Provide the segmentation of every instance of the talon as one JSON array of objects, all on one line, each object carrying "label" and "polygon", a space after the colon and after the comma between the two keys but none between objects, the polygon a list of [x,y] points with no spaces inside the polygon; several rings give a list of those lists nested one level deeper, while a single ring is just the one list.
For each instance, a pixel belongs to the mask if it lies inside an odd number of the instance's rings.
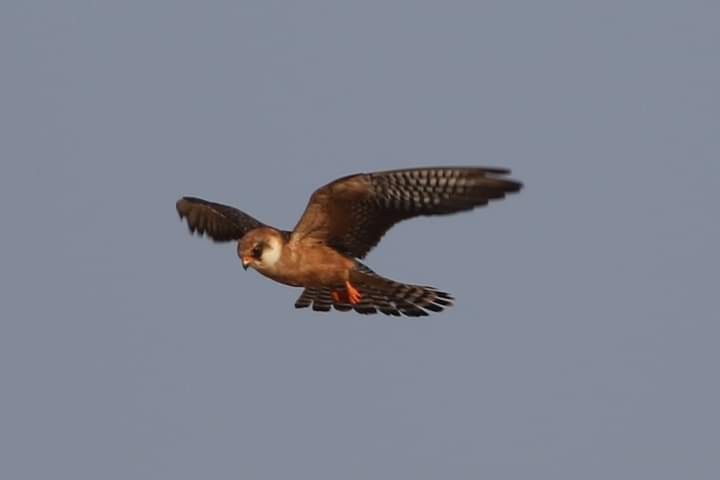
[{"label": "talon", "polygon": [[350,304],[358,304],[361,302],[362,296],[360,292],[347,280],[345,283]]}]

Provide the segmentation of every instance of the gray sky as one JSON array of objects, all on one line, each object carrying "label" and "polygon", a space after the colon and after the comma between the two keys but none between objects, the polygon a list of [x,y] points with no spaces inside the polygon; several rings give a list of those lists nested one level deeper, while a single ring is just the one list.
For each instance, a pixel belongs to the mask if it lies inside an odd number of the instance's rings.
[{"label": "gray sky", "polygon": [[[4,0],[0,8],[0,193],[4,229],[0,254],[0,476],[4,479],[351,479],[382,478],[720,479],[720,403],[718,326],[720,165],[720,3],[713,1],[502,1],[226,2],[150,1],[105,2]],[[184,193],[233,204],[278,227],[292,228],[313,189],[343,174],[400,167],[459,164],[506,166],[527,186],[521,194],[471,214],[403,223],[367,259],[376,270],[398,280],[435,285],[456,295],[457,307],[421,321],[293,310],[298,292],[241,269],[233,247],[190,237],[174,212],[174,201]]]}]

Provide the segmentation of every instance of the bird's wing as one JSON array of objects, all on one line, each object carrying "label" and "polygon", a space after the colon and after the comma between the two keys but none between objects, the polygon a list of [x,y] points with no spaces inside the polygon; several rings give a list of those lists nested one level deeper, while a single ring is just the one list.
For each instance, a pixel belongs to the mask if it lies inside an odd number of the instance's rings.
[{"label": "bird's wing", "polygon": [[359,174],[340,178],[320,188],[314,192],[293,234],[299,240],[308,240],[327,244],[352,257],[363,258],[392,226],[400,221],[416,216],[450,214],[475,208],[487,204],[490,200],[503,198],[506,194],[519,191],[522,187],[521,183],[504,177],[511,172],[504,169],[473,167],[430,167]]},{"label": "bird's wing", "polygon": [[235,208],[193,197],[183,197],[176,202],[177,211],[181,219],[185,218],[191,233],[205,234],[214,241],[219,242],[238,240],[244,236],[247,232],[265,225],[254,218]]}]

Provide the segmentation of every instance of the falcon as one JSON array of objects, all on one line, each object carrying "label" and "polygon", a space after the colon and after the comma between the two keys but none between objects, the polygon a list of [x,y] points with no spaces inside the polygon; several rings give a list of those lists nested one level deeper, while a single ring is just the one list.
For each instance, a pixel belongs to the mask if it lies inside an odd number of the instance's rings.
[{"label": "falcon", "polygon": [[453,304],[453,296],[432,287],[397,282],[381,276],[360,262],[392,226],[401,221],[418,216],[446,215],[474,209],[522,188],[522,183],[508,178],[509,170],[497,168],[467,167],[429,167],[356,174],[340,178],[318,189],[313,193],[301,218],[292,231],[280,230],[262,223],[249,215],[235,208],[193,197],[182,197],[175,203],[180,219],[185,219],[191,233],[205,234],[215,242],[237,241],[237,253],[244,269],[251,267],[266,277],[283,284],[304,289],[295,304],[296,308],[312,307],[314,311],[353,310],[362,314],[382,313],[388,315],[424,316],[431,312],[439,312]]}]

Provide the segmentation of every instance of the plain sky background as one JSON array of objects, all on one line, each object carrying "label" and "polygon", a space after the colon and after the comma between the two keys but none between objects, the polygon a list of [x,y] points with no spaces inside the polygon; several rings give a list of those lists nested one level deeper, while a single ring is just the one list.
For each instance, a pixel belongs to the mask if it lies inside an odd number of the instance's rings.
[{"label": "plain sky background", "polygon": [[[720,479],[719,299],[720,295],[720,4],[717,0],[497,1],[54,1],[4,0],[0,5],[0,196],[3,226],[0,255],[0,477],[4,479],[496,479]],[[368,258],[369,266],[394,279],[435,285],[457,296],[456,308],[421,320],[293,310],[299,292],[241,269],[233,247],[190,236],[173,209],[179,195],[195,195],[235,205],[277,227],[292,228],[314,188],[348,173],[414,166],[457,164],[503,166],[527,185],[523,193],[467,215],[411,221],[395,228]]]}]

